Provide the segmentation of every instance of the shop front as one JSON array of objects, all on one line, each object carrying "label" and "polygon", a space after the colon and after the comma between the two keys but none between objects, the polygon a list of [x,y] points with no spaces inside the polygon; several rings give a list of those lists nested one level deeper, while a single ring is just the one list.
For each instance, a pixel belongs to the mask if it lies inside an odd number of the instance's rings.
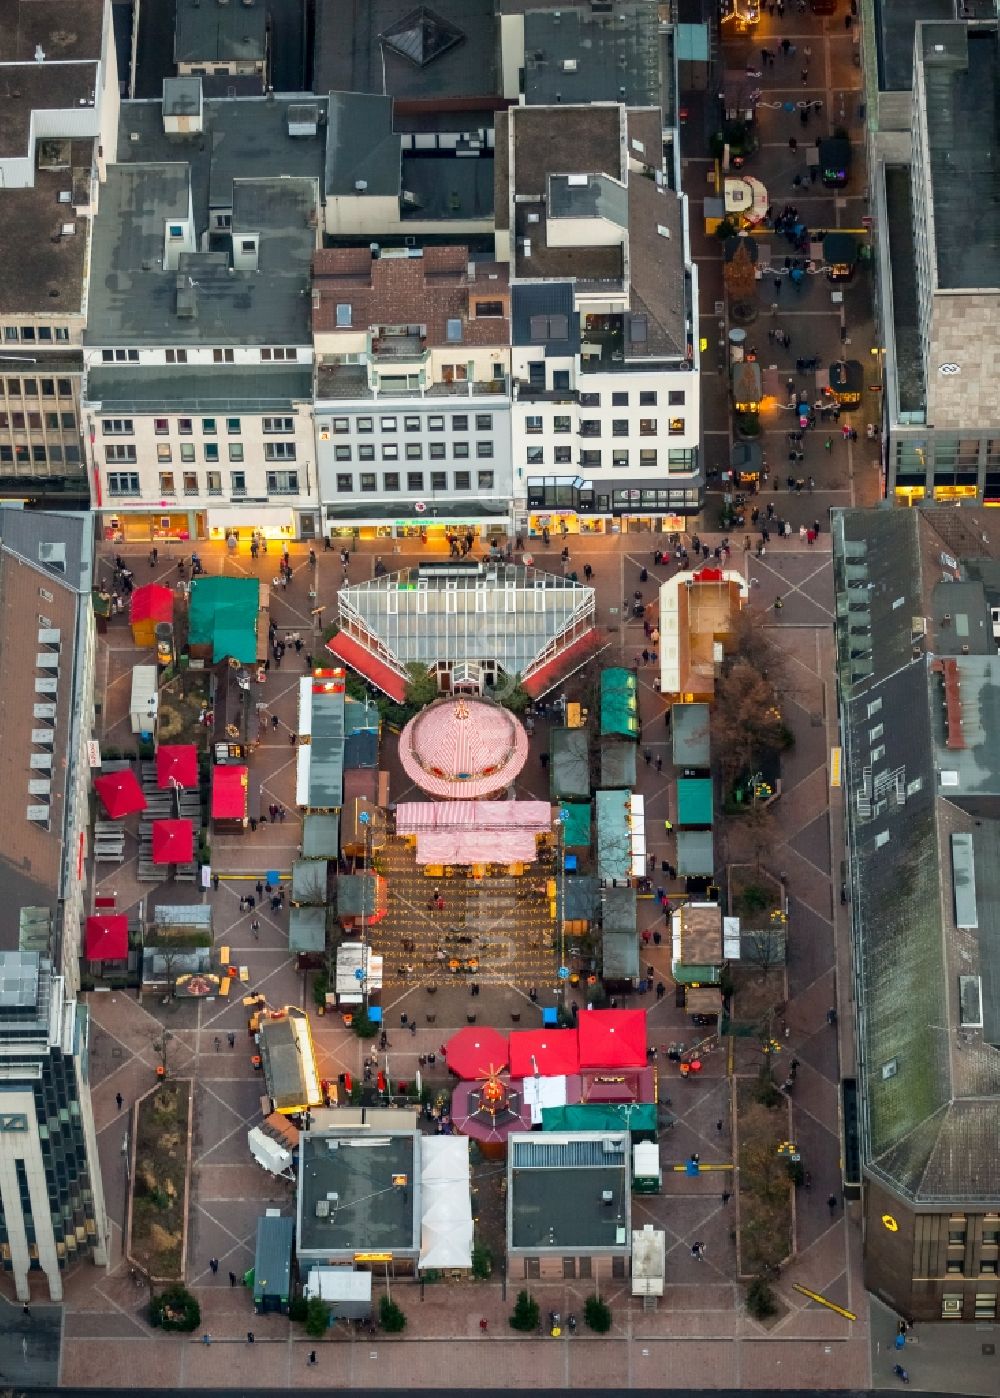
[{"label": "shop front", "polygon": [[206,518],[203,510],[178,510],[165,501],[160,506],[154,509],[144,506],[134,509],[104,510],[102,517],[103,536],[106,542],[118,544],[137,542],[145,543],[174,540],[185,541],[206,537]]},{"label": "shop front", "polygon": [[864,384],[864,374],[862,366],[858,360],[840,360],[829,364],[829,393],[842,408],[849,411],[858,407],[861,403]]},{"label": "shop front", "polygon": [[[519,518],[531,538],[544,537],[546,529],[551,536],[574,534],[590,535],[649,530],[671,531],[684,529],[684,518],[698,513],[701,506],[701,491],[697,484],[671,484],[668,477],[636,479],[629,488],[607,488],[601,483],[574,482],[575,502],[570,508],[563,499],[564,487],[548,478],[528,478],[528,514]],[[688,463],[693,469],[694,453]]]},{"label": "shop front", "polygon": [[255,537],[278,542],[289,542],[299,539],[312,539],[316,537],[316,511],[310,508],[300,510],[290,506],[281,506],[263,503],[222,506],[207,510],[207,537],[220,542],[233,537],[248,544]]},{"label": "shop front", "polygon": [[354,540],[408,540],[422,544],[430,542],[444,544],[448,535],[461,536],[471,531],[480,541],[506,540],[512,527],[508,502],[496,502],[496,508],[492,509],[493,502],[478,500],[464,505],[460,502],[405,502],[401,510],[400,501],[368,501],[362,506],[326,505],[325,510],[325,534],[336,545]]}]

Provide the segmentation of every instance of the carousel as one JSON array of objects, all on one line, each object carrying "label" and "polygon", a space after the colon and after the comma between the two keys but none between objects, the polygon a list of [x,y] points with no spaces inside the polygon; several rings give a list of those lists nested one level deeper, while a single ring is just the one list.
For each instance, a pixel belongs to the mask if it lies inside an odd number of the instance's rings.
[{"label": "carousel", "polygon": [[431,796],[453,800],[485,799],[494,796],[511,785],[525,766],[529,749],[527,732],[517,718],[504,707],[481,699],[464,697],[437,701],[420,712],[403,729],[399,743],[400,760],[408,777]]}]

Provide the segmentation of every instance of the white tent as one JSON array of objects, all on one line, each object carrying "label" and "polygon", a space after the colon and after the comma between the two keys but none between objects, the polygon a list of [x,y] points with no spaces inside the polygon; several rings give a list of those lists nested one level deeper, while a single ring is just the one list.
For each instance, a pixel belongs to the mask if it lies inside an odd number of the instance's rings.
[{"label": "white tent", "polygon": [[473,1230],[469,1150],[468,1138],[460,1136],[421,1136],[420,1140],[421,1156],[421,1237],[418,1270],[470,1270],[472,1265]]},{"label": "white tent", "polygon": [[292,1166],[293,1154],[268,1135],[259,1126],[248,1131],[248,1145],[255,1160],[264,1168],[274,1175],[293,1178]]},{"label": "white tent", "polygon": [[523,1082],[524,1100],[530,1110],[532,1125],[542,1125],[542,1113],[544,1108],[567,1106],[567,1081],[565,1076],[552,1076],[524,1077]]}]

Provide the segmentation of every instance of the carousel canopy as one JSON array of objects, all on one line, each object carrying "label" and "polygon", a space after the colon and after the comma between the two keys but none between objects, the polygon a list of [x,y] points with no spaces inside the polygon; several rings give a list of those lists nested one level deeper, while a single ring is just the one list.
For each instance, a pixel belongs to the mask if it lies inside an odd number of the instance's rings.
[{"label": "carousel canopy", "polygon": [[137,778],[130,768],[100,775],[95,779],[94,786],[110,819],[118,819],[146,809],[147,802]]},{"label": "carousel canopy", "polygon": [[410,779],[434,796],[467,799],[488,796],[509,785],[520,774],[528,755],[528,737],[520,721],[504,707],[478,699],[467,697],[439,701],[428,706],[405,726],[399,742],[400,761]]}]

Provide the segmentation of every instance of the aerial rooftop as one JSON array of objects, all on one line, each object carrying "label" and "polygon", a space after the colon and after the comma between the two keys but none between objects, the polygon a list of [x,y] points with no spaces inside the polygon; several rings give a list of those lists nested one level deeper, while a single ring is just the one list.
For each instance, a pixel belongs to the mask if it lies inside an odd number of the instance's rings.
[{"label": "aerial rooftop", "polygon": [[612,1137],[585,1132],[564,1135],[546,1132],[541,1135],[513,1133],[508,1140],[508,1245],[511,1249],[549,1251],[557,1255],[576,1252],[627,1251],[630,1214],[628,1134]]},{"label": "aerial rooftop", "polygon": [[176,14],[174,44],[174,63],[229,62],[259,62],[264,58],[267,42],[267,9],[262,0],[181,0],[176,0]]},{"label": "aerial rooftop", "polygon": [[330,1130],[315,1129],[301,1136],[298,1196],[298,1254],[412,1251],[418,1246],[419,1220],[419,1158],[416,1131],[403,1129],[414,1118],[401,1113],[400,1130],[391,1132],[362,1127]]},{"label": "aerial rooftop", "polygon": [[19,63],[34,64],[36,49],[40,44],[47,59],[62,62],[84,59],[98,59],[101,52],[104,10],[104,0],[0,0],[0,64]]},{"label": "aerial rooftop", "polygon": [[659,18],[657,0],[635,0],[616,4],[613,11],[594,13],[589,4],[527,10],[524,16],[525,96],[529,105],[583,102],[622,102],[639,108],[661,103]]}]

